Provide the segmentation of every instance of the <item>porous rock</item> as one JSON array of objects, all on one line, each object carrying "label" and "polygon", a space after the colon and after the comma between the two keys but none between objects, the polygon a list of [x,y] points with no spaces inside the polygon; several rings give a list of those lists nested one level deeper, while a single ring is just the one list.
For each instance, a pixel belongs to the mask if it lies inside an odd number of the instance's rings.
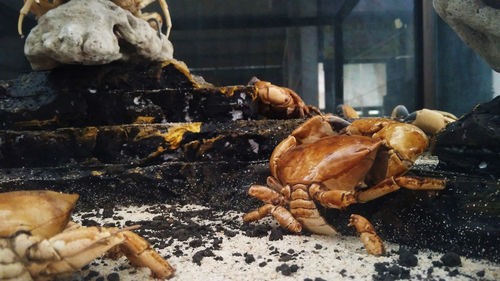
[{"label": "porous rock", "polygon": [[37,26],[32,29],[26,40],[24,52],[34,70],[45,70],[52,69],[61,64],[72,64],[95,65],[105,64],[115,61],[127,61],[139,59],[153,61],[164,61],[173,58],[173,47],[170,41],[162,34],[152,28],[148,23],[116,5],[112,1],[104,0],[73,0],[57,7],[44,14],[39,20]]},{"label": "porous rock", "polygon": [[495,71],[500,72],[500,6],[496,1],[476,0],[434,0],[433,4],[436,11],[444,21],[448,23],[462,39],[468,45],[483,58]]}]

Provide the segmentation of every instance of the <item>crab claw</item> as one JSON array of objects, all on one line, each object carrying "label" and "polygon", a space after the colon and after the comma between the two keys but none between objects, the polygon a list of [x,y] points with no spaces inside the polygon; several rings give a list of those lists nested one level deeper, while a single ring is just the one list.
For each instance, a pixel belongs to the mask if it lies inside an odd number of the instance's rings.
[{"label": "crab claw", "polygon": [[371,223],[365,218],[359,215],[352,214],[350,218],[350,222],[347,226],[354,226],[359,234],[364,245],[366,249],[369,254],[378,256],[385,254],[385,248],[382,239],[376,234],[374,229]]},{"label": "crab claw", "polygon": [[430,135],[434,135],[444,128],[450,123],[456,121],[458,118],[454,115],[450,113],[442,111],[437,110],[423,109],[410,113],[408,111],[404,105],[399,105],[394,108],[392,112],[391,117],[396,120],[407,123],[410,123],[418,127],[426,133]]},{"label": "crab claw", "polygon": [[352,108],[352,106],[345,104],[339,104],[337,107],[337,114],[345,118],[352,119],[356,119],[360,117],[358,113]]}]

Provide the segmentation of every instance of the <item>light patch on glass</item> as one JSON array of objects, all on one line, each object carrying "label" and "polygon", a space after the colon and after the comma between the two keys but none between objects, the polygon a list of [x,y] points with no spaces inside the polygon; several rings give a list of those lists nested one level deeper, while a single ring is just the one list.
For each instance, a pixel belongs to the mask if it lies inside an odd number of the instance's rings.
[{"label": "light patch on glass", "polygon": [[356,108],[369,107],[379,107],[383,105],[383,99],[387,92],[386,63],[361,63],[357,64],[344,64],[344,103]]}]

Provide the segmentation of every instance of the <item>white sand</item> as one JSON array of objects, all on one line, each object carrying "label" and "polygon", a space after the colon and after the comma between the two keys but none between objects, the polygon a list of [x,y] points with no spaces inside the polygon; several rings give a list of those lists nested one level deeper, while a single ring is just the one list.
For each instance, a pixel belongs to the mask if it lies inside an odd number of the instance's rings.
[{"label": "white sand", "polygon": [[[399,248],[398,244],[385,243],[389,256],[375,257],[367,255],[360,240],[356,237],[338,236],[330,237],[315,235],[284,235],[283,240],[269,241],[269,237],[248,237],[242,231],[227,224],[227,221],[236,220],[237,226],[241,225],[241,212],[216,212],[216,220],[205,221],[198,217],[192,219],[198,223],[212,225],[218,221],[225,228],[239,232],[235,237],[227,237],[221,230],[214,235],[223,239],[220,250],[213,250],[215,257],[203,257],[200,266],[192,262],[192,258],[195,253],[212,245],[212,239],[203,239],[205,245],[195,248],[189,246],[189,241],[175,241],[169,246],[159,251],[162,256],[170,256],[167,261],[176,268],[176,275],[170,280],[299,280],[321,278],[325,280],[373,280],[372,274],[378,275],[373,264],[387,261],[390,265],[397,264],[399,256],[396,252]],[[420,250],[417,256],[419,265],[409,268],[411,280],[500,280],[500,265],[486,260],[480,260],[461,257],[462,267],[441,267],[433,267],[432,261],[439,261],[443,253]],[[107,259],[103,261],[98,260],[81,272],[73,276],[72,280],[96,280],[99,276],[88,278],[89,271],[96,271],[105,279],[112,272],[121,267],[118,273],[121,280],[149,280],[149,269],[136,269],[131,267],[124,257],[116,261]],[[87,218],[103,223],[114,222],[122,226],[125,220],[148,220],[158,215],[146,211],[150,206],[114,208],[114,214],[125,218],[119,222],[110,218],[102,219],[94,217]],[[282,264],[297,265],[299,269],[288,277],[275,269]],[[281,253],[286,253],[291,249],[298,254],[290,261],[279,261]],[[205,207],[189,205],[191,206],[172,206],[180,211],[200,210]],[[252,254],[256,261],[250,263],[246,263],[244,253]],[[176,246],[184,253],[180,256],[173,255]],[[278,226],[273,220],[267,219],[260,222]],[[76,213],[73,218],[79,222],[83,213]],[[449,272],[457,269],[459,273],[455,276],[450,276]],[[270,254],[272,247],[277,248],[278,254]],[[479,271],[484,271],[484,277],[477,277]],[[102,209],[94,212],[101,218]],[[262,262],[266,262],[266,266],[259,266]],[[427,274],[430,267],[433,272]]]}]

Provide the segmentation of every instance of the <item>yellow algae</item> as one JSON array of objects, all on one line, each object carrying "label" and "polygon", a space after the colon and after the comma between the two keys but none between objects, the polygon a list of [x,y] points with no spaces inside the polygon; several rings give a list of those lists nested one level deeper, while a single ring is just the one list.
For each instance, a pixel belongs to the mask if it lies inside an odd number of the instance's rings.
[{"label": "yellow algae", "polygon": [[165,150],[162,146],[159,146],[156,151],[155,151],[151,153],[147,156],[147,159],[156,157],[162,154]]},{"label": "yellow algae", "polygon": [[138,141],[156,136],[161,136],[161,131],[154,127],[143,127],[141,126],[139,131],[133,140],[134,142]]},{"label": "yellow algae", "polygon": [[197,154],[200,155],[204,154],[206,151],[213,147],[213,144],[217,141],[224,138],[224,136],[220,135],[219,136],[208,139],[204,139],[203,138],[202,143],[199,147]]},{"label": "yellow algae", "polygon": [[187,131],[197,133],[199,133],[201,129],[201,122],[196,122],[194,123],[182,124],[169,128],[167,133],[162,134],[166,142],[167,141],[170,145],[170,149],[177,149],[179,146],[183,136]]},{"label": "yellow algae", "polygon": [[[228,98],[233,96],[235,91],[245,89],[245,86],[227,86],[223,87],[218,87],[217,90],[224,95],[224,96]],[[257,99],[258,95],[258,90],[255,86],[252,92],[244,92],[245,94],[249,94],[252,99],[253,100]]]},{"label": "yellow algae", "polygon": [[135,124],[150,124],[154,122],[155,117],[145,116],[138,116],[134,122],[132,123]]},{"label": "yellow algae", "polygon": [[102,171],[98,171],[95,170],[91,171],[91,175],[94,176],[100,176],[104,174]]},{"label": "yellow algae", "polygon": [[58,119],[56,115],[52,118],[47,120],[36,120],[38,119],[27,121],[19,121],[15,123],[17,126],[24,127],[40,127],[53,124],[56,123],[58,123]]},{"label": "yellow algae", "polygon": [[94,127],[86,127],[88,128],[85,128],[80,132],[77,131],[75,134],[75,137],[78,143],[80,144],[86,142],[92,142],[96,140],[97,135],[99,131],[98,128]]},{"label": "yellow algae", "polygon": [[143,171],[141,167],[134,167],[136,168],[129,169],[128,168],[127,173],[132,174],[143,174]]},{"label": "yellow algae", "polygon": [[[157,136],[161,137],[170,145],[169,149],[177,149],[179,146],[183,136],[187,131],[196,133],[200,132],[202,122],[195,122],[191,123],[177,125],[170,127],[166,133],[162,133],[159,129],[148,127],[142,128],[139,132],[134,138],[134,141],[138,141],[149,138]],[[165,149],[162,146],[161,149]],[[154,153],[159,153],[158,152],[153,152]],[[160,153],[164,151],[159,152]]]},{"label": "yellow algae", "polygon": [[163,68],[171,64],[172,65],[178,70],[185,75],[195,88],[200,88],[201,86],[195,81],[190,72],[187,66],[183,61],[179,61],[175,59],[170,59],[162,63],[162,68]]},{"label": "yellow algae", "polygon": [[223,87],[219,88],[220,92],[227,97],[232,97],[234,94],[235,90],[239,89],[238,88],[237,86],[226,86],[228,87]]}]

